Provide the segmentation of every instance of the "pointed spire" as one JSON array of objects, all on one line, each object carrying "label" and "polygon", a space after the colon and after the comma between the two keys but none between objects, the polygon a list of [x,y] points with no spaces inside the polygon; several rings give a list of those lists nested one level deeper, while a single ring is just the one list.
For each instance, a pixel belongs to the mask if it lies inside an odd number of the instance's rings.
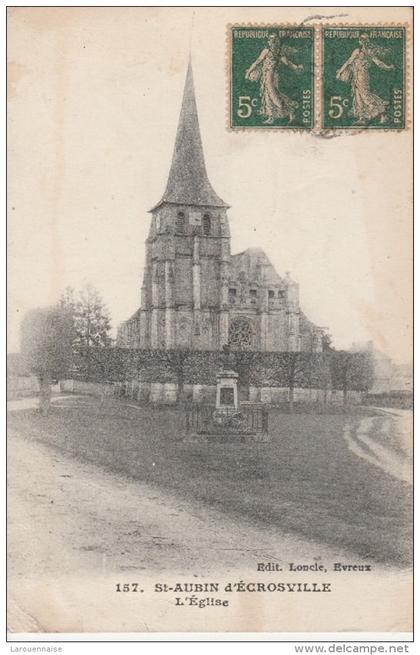
[{"label": "pointed spire", "polygon": [[155,209],[164,202],[180,204],[222,207],[229,207],[217,195],[209,182],[206,170],[202,143],[200,133],[191,62],[190,56],[188,67],[181,110],[172,161],[167,184],[165,192],[161,200],[153,209]]}]

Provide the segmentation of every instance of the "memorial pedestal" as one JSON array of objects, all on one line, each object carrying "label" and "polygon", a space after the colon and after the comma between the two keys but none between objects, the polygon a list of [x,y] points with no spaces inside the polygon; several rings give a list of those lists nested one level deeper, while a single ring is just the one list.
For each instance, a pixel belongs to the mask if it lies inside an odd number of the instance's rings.
[{"label": "memorial pedestal", "polygon": [[187,409],[186,418],[187,435],[185,440],[192,441],[233,442],[242,443],[248,441],[268,441],[268,409],[261,404],[257,405],[249,404],[243,407],[239,407],[238,390],[238,374],[232,370],[224,369],[217,374],[216,401],[216,406],[201,404],[196,404]]},{"label": "memorial pedestal", "polygon": [[216,401],[216,410],[221,410],[222,412],[227,413],[238,411],[239,407],[238,398],[238,374],[231,370],[223,370],[217,374]]}]

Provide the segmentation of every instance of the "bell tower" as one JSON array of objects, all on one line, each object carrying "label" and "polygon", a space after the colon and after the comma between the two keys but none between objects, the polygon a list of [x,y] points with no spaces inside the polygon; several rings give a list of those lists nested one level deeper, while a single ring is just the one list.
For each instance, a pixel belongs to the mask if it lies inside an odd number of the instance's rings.
[{"label": "bell tower", "polygon": [[228,304],[228,282],[230,275],[230,234],[227,215],[228,205],[216,194],[208,179],[200,133],[191,62],[188,67],[174,151],[166,188],[162,198],[150,211],[152,215],[150,230],[146,243],[146,255],[140,315],[140,347],[159,348],[188,348],[202,350],[219,350],[228,338],[229,311]]}]

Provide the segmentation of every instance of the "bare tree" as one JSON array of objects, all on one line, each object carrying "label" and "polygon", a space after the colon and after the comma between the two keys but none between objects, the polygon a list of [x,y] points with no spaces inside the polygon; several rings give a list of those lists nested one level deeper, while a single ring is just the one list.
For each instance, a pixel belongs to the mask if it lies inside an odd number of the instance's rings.
[{"label": "bare tree", "polygon": [[62,293],[59,300],[59,307],[64,308],[70,312],[74,315],[75,313],[76,300],[75,297],[75,291],[73,287],[67,286]]},{"label": "bare tree", "polygon": [[294,351],[288,352],[283,352],[278,354],[274,354],[273,361],[273,369],[275,374],[282,379],[284,379],[288,387],[289,412],[294,413],[295,391],[296,387],[307,375],[313,353]]},{"label": "bare tree", "polygon": [[331,378],[333,389],[343,390],[343,403],[346,407],[348,403],[348,390],[368,391],[372,384],[373,374],[373,368],[371,355],[367,352],[353,352],[342,350],[335,350],[331,352],[330,361]]},{"label": "bare tree", "polygon": [[231,355],[233,362],[234,369],[239,374],[239,384],[245,391],[246,399],[249,400],[250,392],[250,386],[253,369],[260,363],[261,357],[261,353],[255,351],[245,350],[232,350]]},{"label": "bare tree", "polygon": [[323,402],[326,406],[328,399],[328,391],[331,387],[330,355],[330,352],[326,351],[322,353],[318,353],[316,357],[316,372],[315,376],[317,387],[323,391]]},{"label": "bare tree", "polygon": [[151,351],[156,359],[161,360],[174,374],[176,378],[178,391],[177,398],[178,403],[181,404],[185,402],[185,369],[186,363],[190,355],[190,350],[187,348],[178,348],[180,349],[162,350]]}]

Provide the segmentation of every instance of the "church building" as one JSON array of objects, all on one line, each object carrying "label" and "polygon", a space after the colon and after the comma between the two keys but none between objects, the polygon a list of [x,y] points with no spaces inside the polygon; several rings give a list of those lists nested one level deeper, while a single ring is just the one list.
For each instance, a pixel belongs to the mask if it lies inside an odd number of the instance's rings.
[{"label": "church building", "polygon": [[300,309],[298,284],[287,273],[282,277],[277,273],[264,251],[259,248],[250,248],[236,255],[231,255],[231,241],[227,211],[229,207],[215,192],[208,178],[200,134],[191,63],[188,68],[173,157],[165,192],[160,200],[151,210],[151,225],[146,244],[146,255],[140,307],[118,330],[117,345],[121,347],[156,349],[189,348],[195,350],[221,350],[226,343],[233,349],[247,349],[259,351],[321,351],[323,330],[309,321]]}]

